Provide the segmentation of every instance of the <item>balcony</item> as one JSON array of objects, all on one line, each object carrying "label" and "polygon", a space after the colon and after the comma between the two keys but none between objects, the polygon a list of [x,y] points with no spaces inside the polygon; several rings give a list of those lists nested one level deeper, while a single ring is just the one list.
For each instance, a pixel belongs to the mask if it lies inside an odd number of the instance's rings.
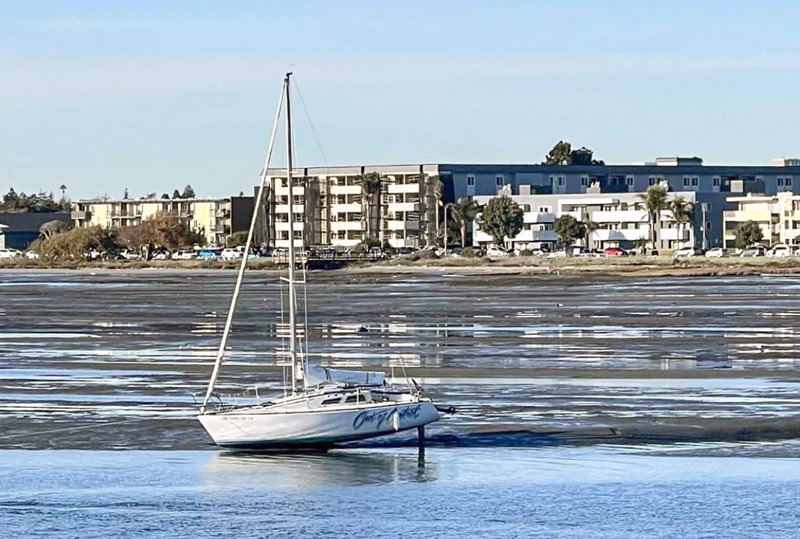
[{"label": "balcony", "polygon": [[397,202],[391,203],[391,202],[386,205],[388,211],[393,212],[419,212],[419,202]]},{"label": "balcony", "polygon": [[659,238],[662,240],[667,240],[688,241],[690,238],[690,231],[688,225],[681,230],[676,228],[672,228],[662,229],[659,234]]},{"label": "balcony", "polygon": [[649,231],[647,227],[636,229],[631,229],[611,230],[601,229],[597,230],[592,233],[592,240],[597,241],[635,241],[637,240],[648,239]]},{"label": "balcony", "polygon": [[646,223],[648,220],[647,212],[644,210],[610,210],[608,211],[596,211],[591,214],[591,220],[596,223]]},{"label": "balcony", "polygon": [[383,229],[388,231],[405,230],[419,230],[419,221],[399,220],[383,220]]},{"label": "balcony", "polygon": [[385,191],[391,194],[396,193],[417,193],[420,191],[420,187],[419,183],[411,183],[407,184],[388,184]]},{"label": "balcony", "polygon": [[362,205],[359,203],[346,203],[342,204],[338,203],[332,203],[330,207],[332,213],[360,213],[362,209]]},{"label": "balcony", "polygon": [[90,212],[84,211],[72,210],[70,216],[72,220],[85,220],[89,219],[91,215]]},{"label": "balcony", "polygon": [[329,191],[331,195],[353,195],[362,194],[362,189],[361,185],[342,185],[339,184],[335,185],[330,185],[330,189]]},{"label": "balcony", "polygon": [[528,212],[523,215],[523,223],[553,223],[555,220],[555,214],[550,212]]},{"label": "balcony", "polygon": [[362,231],[363,229],[362,223],[359,221],[335,221],[330,223],[330,231]]},{"label": "balcony", "polygon": [[723,211],[723,217],[724,221],[731,221],[742,222],[751,221],[763,223],[773,222],[777,221],[777,215],[774,215],[771,211],[763,210],[736,210],[732,211]]}]

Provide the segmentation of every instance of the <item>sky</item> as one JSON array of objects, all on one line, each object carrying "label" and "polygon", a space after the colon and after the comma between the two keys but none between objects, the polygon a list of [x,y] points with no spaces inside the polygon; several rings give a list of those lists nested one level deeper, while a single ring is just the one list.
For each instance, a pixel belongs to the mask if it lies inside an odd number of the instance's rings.
[{"label": "sky", "polygon": [[[293,70],[303,100],[293,97],[297,166],[418,163],[537,163],[559,139],[590,148],[608,163],[637,163],[669,155],[701,155],[707,164],[769,164],[774,157],[800,155],[797,130],[800,123],[797,90],[800,83],[800,2],[792,1],[528,1],[213,1],[0,1],[0,191],[56,191],[64,183],[69,197],[121,196],[127,187],[132,197],[167,192],[191,184],[199,196],[223,196],[252,191],[262,167],[284,71]],[[280,145],[272,165],[285,163]]]}]

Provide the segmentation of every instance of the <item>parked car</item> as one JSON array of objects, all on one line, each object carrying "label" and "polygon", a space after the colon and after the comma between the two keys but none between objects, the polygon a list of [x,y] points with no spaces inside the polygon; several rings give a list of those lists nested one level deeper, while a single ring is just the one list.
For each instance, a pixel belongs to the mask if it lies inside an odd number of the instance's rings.
[{"label": "parked car", "polygon": [[182,250],[176,251],[172,253],[171,258],[177,260],[190,260],[196,258],[196,251],[189,249],[191,250]]},{"label": "parked car", "polygon": [[705,253],[705,256],[709,258],[719,258],[723,257],[726,253],[724,248],[720,247],[716,247],[709,250]]},{"label": "parked car", "polygon": [[694,247],[684,247],[679,249],[674,252],[673,257],[677,258],[682,257],[689,257],[700,256],[704,253],[701,249]]},{"label": "parked car", "polygon": [[486,252],[486,256],[491,257],[497,257],[497,258],[510,256],[509,252],[503,248],[495,245],[492,245],[487,248]]},{"label": "parked car", "polygon": [[198,251],[196,258],[206,260],[219,258],[222,252],[222,249],[216,248],[203,248]]},{"label": "parked car", "polygon": [[754,245],[748,247],[741,252],[740,257],[756,257],[765,255],[766,250],[763,246],[759,245]]},{"label": "parked car", "polygon": [[766,256],[772,258],[787,258],[792,256],[792,250],[790,246],[785,244],[777,244],[767,251]]},{"label": "parked car", "polygon": [[125,249],[119,253],[121,257],[127,260],[141,260],[142,256],[138,253],[132,250]]},{"label": "parked car", "polygon": [[603,251],[603,255],[607,257],[621,256],[625,256],[627,254],[625,250],[619,247],[606,247]]},{"label": "parked car", "polygon": [[159,249],[153,252],[151,259],[156,260],[166,260],[170,258],[171,256],[169,251],[165,249]]},{"label": "parked car", "polygon": [[245,249],[238,247],[235,248],[226,248],[221,251],[220,256],[222,259],[229,260],[242,258]]},{"label": "parked car", "polygon": [[33,251],[26,251],[25,253],[25,257],[28,259],[38,259],[40,258],[39,254]]},{"label": "parked car", "polygon": [[408,255],[413,254],[416,250],[415,248],[411,247],[407,247],[403,246],[405,247],[399,247],[397,251],[399,255]]},{"label": "parked car", "polygon": [[17,257],[22,255],[19,250],[7,248],[2,248],[4,249],[0,249],[0,259],[8,259]]}]

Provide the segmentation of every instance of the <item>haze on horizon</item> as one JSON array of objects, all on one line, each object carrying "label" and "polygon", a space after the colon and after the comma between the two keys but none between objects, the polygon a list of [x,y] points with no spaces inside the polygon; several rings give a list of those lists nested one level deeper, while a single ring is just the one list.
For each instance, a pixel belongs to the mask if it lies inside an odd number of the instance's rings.
[{"label": "haze on horizon", "polygon": [[294,102],[299,166],[431,162],[536,163],[560,139],[591,148],[608,163],[640,162],[664,155],[699,155],[709,164],[769,164],[774,157],[800,155],[795,128],[800,119],[796,95],[800,63],[799,4],[795,2],[678,1],[661,4],[627,1],[553,3],[549,2],[294,2],[290,3],[189,1],[117,3],[85,1],[0,2],[0,190],[55,191],[66,183],[69,197],[122,196],[125,187],[135,197],[181,189],[189,182],[200,196],[222,196],[252,191],[262,164],[283,72],[294,70],[326,157],[322,157],[298,99]]}]

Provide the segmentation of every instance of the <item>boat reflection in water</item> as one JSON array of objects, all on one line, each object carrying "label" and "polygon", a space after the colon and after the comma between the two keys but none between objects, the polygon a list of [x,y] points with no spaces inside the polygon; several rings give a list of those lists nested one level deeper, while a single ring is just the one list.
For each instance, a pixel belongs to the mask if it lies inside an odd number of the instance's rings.
[{"label": "boat reflection in water", "polygon": [[436,464],[429,459],[426,461],[424,451],[372,450],[367,451],[349,450],[324,453],[292,454],[267,454],[231,451],[219,453],[209,460],[204,468],[205,486],[221,489],[252,488],[262,486],[269,489],[375,485],[385,484],[434,481],[438,478]]}]

